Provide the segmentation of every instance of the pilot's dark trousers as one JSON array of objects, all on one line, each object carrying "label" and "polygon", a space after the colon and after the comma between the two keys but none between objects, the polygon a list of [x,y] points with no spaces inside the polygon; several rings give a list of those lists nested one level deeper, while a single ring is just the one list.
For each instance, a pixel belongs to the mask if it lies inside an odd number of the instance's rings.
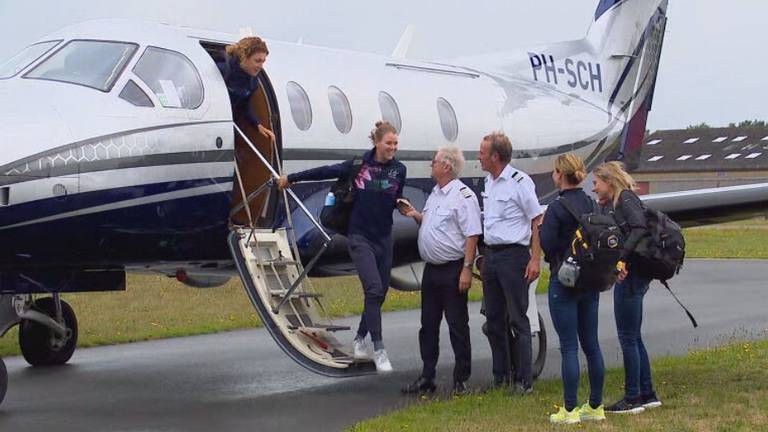
[{"label": "pilot's dark trousers", "polygon": [[468,309],[467,303],[468,299],[467,293],[460,293],[458,288],[460,275],[463,267],[463,259],[440,265],[435,265],[427,263],[423,273],[421,299],[421,328],[419,332],[419,341],[423,367],[422,377],[434,381],[439,353],[439,337],[441,321],[444,313],[448,325],[450,338],[455,358],[455,363],[453,375],[454,382],[462,382],[467,380],[471,373],[471,348],[470,341]]},{"label": "pilot's dark trousers", "polygon": [[[493,373],[496,380],[508,380],[510,373],[510,357],[515,372],[514,381],[528,387],[532,386],[532,345],[530,324],[527,315],[529,301],[528,284],[525,278],[525,271],[530,258],[530,253],[528,247],[517,245],[512,245],[499,251],[487,250],[483,270],[483,285],[485,312],[488,325],[488,337],[492,353],[493,365]],[[512,330],[514,343],[509,347],[508,328]]]},{"label": "pilot's dark trousers", "polygon": [[357,333],[358,338],[364,338],[369,332],[373,341],[382,341],[381,308],[386,296],[389,286],[393,248],[392,237],[388,236],[375,242],[360,234],[349,234],[348,239],[349,252],[353,261],[364,291],[364,307]]}]

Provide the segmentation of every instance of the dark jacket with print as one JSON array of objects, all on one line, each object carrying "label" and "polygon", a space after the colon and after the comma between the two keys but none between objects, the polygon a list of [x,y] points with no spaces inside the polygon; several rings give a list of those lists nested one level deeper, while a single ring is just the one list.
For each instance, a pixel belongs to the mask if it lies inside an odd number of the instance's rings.
[{"label": "dark jacket with print", "polygon": [[[358,175],[354,182],[356,191],[355,200],[350,217],[349,234],[361,234],[371,241],[376,242],[389,238],[393,223],[393,212],[396,207],[396,199],[402,197],[403,189],[406,178],[406,167],[395,158],[383,164],[376,161],[374,157],[376,151],[370,150],[363,155],[363,162]],[[289,182],[296,182],[312,180],[323,180],[349,177],[352,170],[352,159],[337,164],[320,167],[288,175]]]}]

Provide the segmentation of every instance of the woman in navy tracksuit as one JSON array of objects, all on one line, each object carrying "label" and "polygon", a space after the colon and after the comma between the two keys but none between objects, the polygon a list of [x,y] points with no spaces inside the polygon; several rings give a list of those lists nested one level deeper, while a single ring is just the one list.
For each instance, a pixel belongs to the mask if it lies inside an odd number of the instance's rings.
[{"label": "woman in navy tracksuit", "polygon": [[[396,200],[402,196],[406,175],[406,167],[394,157],[398,148],[398,137],[396,129],[387,122],[378,122],[370,137],[375,147],[363,155],[363,162],[355,181],[355,199],[351,213],[348,232],[349,251],[362,284],[365,298],[364,307],[354,344],[354,357],[363,358],[372,356],[378,370],[382,372],[392,371],[392,367],[382,341],[381,310],[389,285],[392,262],[392,238],[393,212],[396,207]],[[322,180],[348,177],[352,169],[352,159],[338,164],[315,168],[281,177],[278,183],[281,189],[295,182],[310,180]],[[373,343],[373,354],[365,340],[369,332]]]},{"label": "woman in navy tracksuit", "polygon": [[661,402],[657,397],[653,388],[649,358],[641,336],[641,329],[643,314],[643,299],[649,288],[650,279],[638,274],[635,262],[634,251],[639,241],[647,232],[643,206],[638,196],[634,193],[635,183],[631,176],[626,172],[620,162],[607,162],[594,169],[594,190],[598,195],[600,202],[612,211],[617,222],[625,235],[624,252],[620,261],[621,272],[614,287],[614,311],[618,336],[622,351],[625,374],[625,395],[621,400],[607,407],[606,411],[616,413],[639,413],[646,409],[660,406]]},{"label": "woman in navy tracksuit", "polygon": [[[570,153],[559,156],[556,160],[552,178],[559,191],[559,197],[548,206],[540,231],[541,246],[551,270],[548,290],[550,314],[559,339],[562,358],[561,372],[564,389],[564,405],[557,413],[550,415],[550,422],[559,424],[577,423],[583,420],[605,420],[602,398],[605,371],[603,358],[598,340],[598,319],[599,291],[574,293],[558,281],[557,273],[578,227],[578,222],[564,206],[563,201],[579,215],[593,212],[594,202],[579,186],[586,177],[586,170],[582,159]],[[580,371],[578,355],[579,341],[587,360],[590,388],[589,401],[579,408],[577,395]]]}]

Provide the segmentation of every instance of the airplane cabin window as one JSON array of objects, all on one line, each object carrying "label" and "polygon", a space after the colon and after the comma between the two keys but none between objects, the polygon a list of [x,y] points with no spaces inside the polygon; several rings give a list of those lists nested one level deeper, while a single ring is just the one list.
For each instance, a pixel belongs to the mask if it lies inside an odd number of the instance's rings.
[{"label": "airplane cabin window", "polygon": [[204,92],[201,78],[191,61],[185,56],[177,52],[155,47],[148,47],[133,69],[134,73],[154,92],[163,107],[172,108],[195,109],[202,105]]},{"label": "airplane cabin window", "polygon": [[14,76],[29,65],[34,62],[47,53],[54,47],[59,44],[60,41],[47,41],[28,46],[6,61],[0,64],[0,79],[6,79]]},{"label": "airplane cabin window", "polygon": [[458,127],[457,118],[454,110],[450,103],[443,98],[437,98],[437,108],[439,116],[441,128],[444,135],[447,140],[452,142],[456,140],[458,135]]},{"label": "airplane cabin window", "polygon": [[379,93],[379,104],[383,120],[389,122],[400,134],[402,123],[400,113],[396,102],[392,96],[383,91]]},{"label": "airplane cabin window", "polygon": [[352,114],[350,105],[347,97],[340,89],[332,85],[328,90],[328,94],[333,120],[336,127],[340,132],[345,134],[351,131],[352,125]]},{"label": "airplane cabin window", "polygon": [[142,89],[133,81],[129,80],[119,95],[119,97],[127,101],[136,106],[143,107],[154,107],[154,105],[150,99]]},{"label": "airplane cabin window", "polygon": [[27,78],[57,81],[85,86],[106,92],[110,91],[113,85],[137,49],[137,45],[132,43],[89,40],[74,40],[69,42],[62,48],[38,65],[23,77]]},{"label": "airplane cabin window", "polygon": [[312,112],[309,99],[305,91],[297,82],[289,81],[286,86],[287,95],[292,117],[298,129],[304,131],[308,130],[312,123]]}]

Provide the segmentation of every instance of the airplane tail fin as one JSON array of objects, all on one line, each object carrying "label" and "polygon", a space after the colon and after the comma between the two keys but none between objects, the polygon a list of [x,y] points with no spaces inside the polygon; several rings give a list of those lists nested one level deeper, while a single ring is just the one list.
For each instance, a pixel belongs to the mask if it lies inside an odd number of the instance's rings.
[{"label": "airplane tail fin", "polygon": [[605,86],[603,96],[607,101],[609,109],[614,115],[624,115],[626,120],[617,152],[608,158],[621,160],[631,169],[637,164],[646,129],[647,116],[652,107],[656,79],[667,20],[666,15],[668,0],[600,0],[595,13],[595,20],[592,24],[585,39],[604,68],[602,81]]}]

